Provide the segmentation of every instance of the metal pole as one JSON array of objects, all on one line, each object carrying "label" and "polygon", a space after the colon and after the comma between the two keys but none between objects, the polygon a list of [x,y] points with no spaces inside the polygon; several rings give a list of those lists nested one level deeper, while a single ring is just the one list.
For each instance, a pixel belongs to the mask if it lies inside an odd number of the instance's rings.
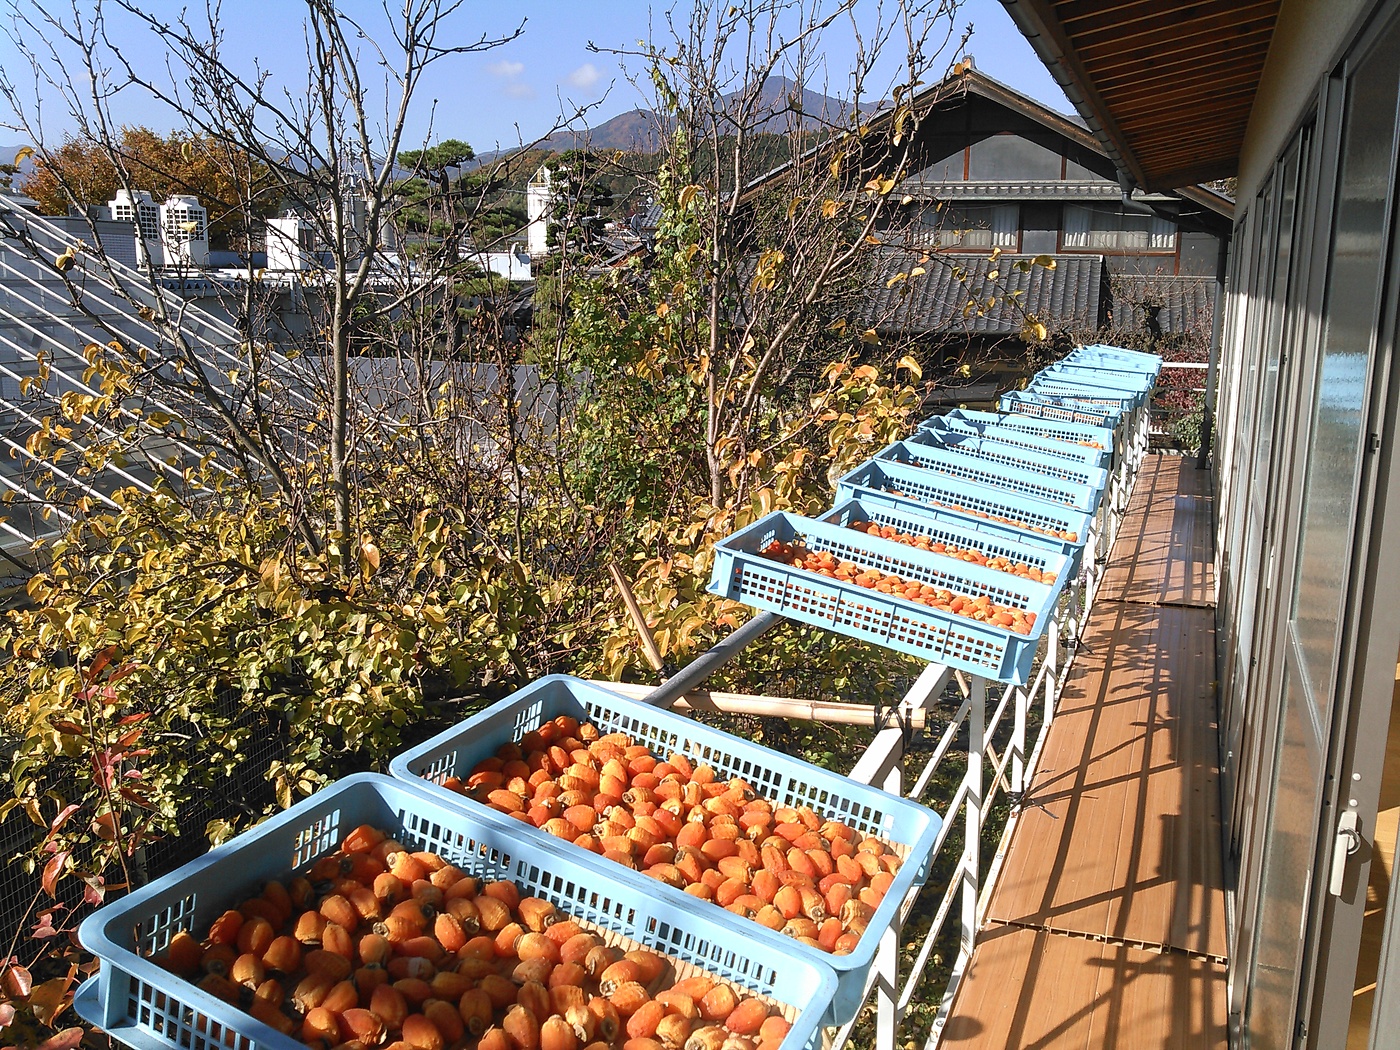
[{"label": "metal pole", "polygon": [[1204,398],[1202,425],[1197,464],[1197,469],[1206,469],[1209,463],[1213,436],[1214,412],[1221,341],[1223,328],[1223,316],[1228,286],[1227,275],[1230,239],[1222,236],[1218,254],[1216,282],[1214,292],[1212,330],[1208,361],[1207,383]]},{"label": "metal pole", "polygon": [[968,721],[967,791],[960,952],[970,956],[975,941],[979,890],[981,812],[983,807],[983,758],[985,739],[986,680],[980,676],[973,676]]},{"label": "metal pole", "polygon": [[[889,928],[882,934],[875,961],[876,974],[877,1021],[875,1050],[895,1050],[900,1018],[898,999],[898,951],[900,928],[899,916],[897,914]],[[903,743],[901,738],[898,753],[898,759],[886,775],[882,786],[884,790],[896,796],[902,796],[902,761]]]},{"label": "metal pole", "polygon": [[1009,795],[1011,804],[1016,806],[1024,791],[1027,721],[1030,692],[1025,686],[1014,686],[1014,719],[1011,745],[1012,751]]},{"label": "metal pole", "polygon": [[731,660],[748,645],[784,618],[774,612],[762,612],[714,647],[697,658],[641,700],[646,703],[660,707],[668,707],[687,692],[705,680],[715,671]]}]

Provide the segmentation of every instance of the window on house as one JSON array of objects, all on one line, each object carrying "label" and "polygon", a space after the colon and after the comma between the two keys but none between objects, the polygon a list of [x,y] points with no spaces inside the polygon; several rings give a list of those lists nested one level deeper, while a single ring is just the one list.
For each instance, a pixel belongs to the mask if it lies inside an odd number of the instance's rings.
[{"label": "window on house", "polygon": [[926,209],[923,215],[924,242],[936,247],[948,249],[989,250],[995,247],[1014,250],[1018,247],[1019,225],[1019,205],[1012,204],[991,206],[966,206],[955,209]]},{"label": "window on house", "polygon": [[1174,222],[1157,216],[1128,212],[1116,206],[1066,205],[1064,209],[1063,246],[1065,250],[1175,252],[1177,231]]}]

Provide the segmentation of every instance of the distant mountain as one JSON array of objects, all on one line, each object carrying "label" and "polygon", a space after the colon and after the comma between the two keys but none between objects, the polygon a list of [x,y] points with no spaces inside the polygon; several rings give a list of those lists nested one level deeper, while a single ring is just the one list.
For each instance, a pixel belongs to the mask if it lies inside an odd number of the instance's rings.
[{"label": "distant mountain", "polygon": [[[649,153],[658,150],[665,127],[657,114],[639,108],[616,116],[594,127],[556,132],[541,141],[538,148],[560,151],[587,146],[597,149],[617,149],[633,152]],[[785,77],[769,77],[764,84],[760,99],[760,110],[769,114],[756,128],[762,132],[776,133],[786,130],[791,120],[798,120],[806,128],[844,121],[849,113],[849,103],[815,91],[803,88]],[[509,149],[478,154],[477,163],[485,163],[513,150]],[[725,110],[730,112],[737,103],[735,92],[722,96]],[[863,110],[875,109],[875,104],[867,104]]]}]

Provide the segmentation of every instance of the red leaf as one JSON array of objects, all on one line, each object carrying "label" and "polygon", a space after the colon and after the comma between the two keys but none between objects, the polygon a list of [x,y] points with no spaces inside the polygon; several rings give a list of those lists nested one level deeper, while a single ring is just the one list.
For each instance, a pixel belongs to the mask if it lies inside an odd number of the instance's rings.
[{"label": "red leaf", "polygon": [[17,965],[10,965],[5,968],[2,985],[5,992],[11,999],[23,999],[29,996],[32,988],[32,977],[27,968]]},{"label": "red leaf", "polygon": [[127,662],[111,674],[108,678],[108,683],[114,683],[127,676],[133,673],[138,669],[138,665],[133,662]]},{"label": "red leaf", "polygon": [[146,798],[130,788],[122,787],[119,791],[120,796],[135,804],[144,808],[150,808],[150,803]]},{"label": "red leaf", "polygon": [[108,666],[116,652],[115,646],[108,646],[99,652],[94,658],[87,674],[87,681],[92,682]]},{"label": "red leaf", "polygon": [[64,1030],[52,1036],[39,1045],[35,1050],[73,1050],[80,1045],[85,1031],[82,1027],[73,1027]]},{"label": "red leaf", "polygon": [[116,744],[117,748],[124,750],[130,747],[139,739],[142,734],[141,729],[136,729],[127,733],[120,737]]},{"label": "red leaf", "polygon": [[63,871],[63,867],[70,855],[70,851],[61,851],[53,856],[46,864],[42,873],[41,886],[51,897],[56,897],[56,884]]},{"label": "red leaf", "polygon": [[123,726],[136,723],[144,720],[150,716],[150,712],[138,712],[122,717],[116,725]]},{"label": "red leaf", "polygon": [[56,833],[80,807],[78,804],[70,804],[62,809],[56,816],[50,826],[49,832],[50,836]]},{"label": "red leaf", "polygon": [[13,1022],[15,1015],[15,1010],[14,1006],[8,1003],[0,1003],[0,1031],[7,1027]]},{"label": "red leaf", "polygon": [[70,721],[64,720],[54,720],[52,723],[53,727],[61,732],[78,736],[86,736],[86,730],[82,727]]}]

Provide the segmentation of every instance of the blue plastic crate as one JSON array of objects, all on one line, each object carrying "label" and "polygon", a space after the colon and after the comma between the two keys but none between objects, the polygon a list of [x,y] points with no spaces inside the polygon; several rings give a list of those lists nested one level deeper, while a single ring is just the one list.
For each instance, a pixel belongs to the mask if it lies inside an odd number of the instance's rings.
[{"label": "blue plastic crate", "polygon": [[[838,500],[858,497],[864,500],[893,501],[920,514],[935,509],[972,522],[982,521],[1037,537],[1057,545],[1060,552],[1075,559],[1075,567],[1088,534],[1091,516],[1064,506],[1018,496],[1005,490],[951,479],[919,468],[887,461],[871,460],[852,471],[838,481],[836,493]],[[1071,534],[1074,540],[1059,534]]]},{"label": "blue plastic crate", "polygon": [[1096,343],[1098,344],[1083,344],[1073,352],[1095,352],[1124,358],[1145,363],[1160,363],[1164,360],[1160,355],[1146,351],[1130,349],[1109,344]]},{"label": "blue plastic crate", "polygon": [[1061,437],[1040,436],[1015,427],[997,424],[983,424],[952,414],[930,418],[922,422],[911,439],[920,440],[919,434],[960,435],[985,438],[1006,445],[1014,446],[1055,460],[1073,464],[1079,467],[1109,470],[1112,460],[1111,452],[1085,446]]},{"label": "blue plastic crate", "polygon": [[626,698],[568,676],[552,675],[539,681],[391,761],[392,775],[425,786],[447,804],[472,812],[491,812],[473,800],[437,786],[450,775],[463,776],[503,745],[562,713],[595,723],[604,733],[623,732],[661,756],[679,751],[696,763],[709,763],[721,777],[740,777],[776,805],[810,806],[819,814],[890,842],[905,860],[855,950],[844,957],[822,952],[557,839],[526,824],[518,824],[521,839],[545,839],[559,851],[605,866],[640,895],[656,897],[656,907],[702,911],[710,922],[729,926],[731,943],[762,945],[762,959],[784,954],[808,968],[835,971],[835,992],[823,1023],[843,1024],[857,1009],[881,934],[891,924],[904,897],[927,879],[929,856],[943,821],[925,807],[709,727],[681,715]]},{"label": "blue plastic crate", "polygon": [[[1028,679],[1035,654],[1065,579],[1046,585],[938,555],[926,554],[908,545],[863,534],[843,527],[777,510],[715,545],[715,561],[709,591],[801,621],[1000,681],[1024,684]],[[837,558],[971,597],[987,596],[992,602],[1034,613],[1036,618],[1030,633],[1022,634],[788,565],[759,553],[772,541],[801,542],[814,552],[828,552]]]},{"label": "blue plastic crate", "polygon": [[1161,358],[1155,356],[1150,360],[1126,357],[1105,351],[1081,347],[1064,356],[1056,364],[1065,366],[1095,368],[1100,371],[1111,372],[1120,376],[1132,376],[1141,380],[1155,381],[1163,363]]},{"label": "blue plastic crate", "polygon": [[1073,453],[1060,455],[1023,442],[1007,442],[996,436],[983,436],[953,431],[919,428],[907,441],[960,454],[1045,476],[1101,494],[1108,482],[1108,472],[1099,465],[1086,463],[1083,457],[1073,458]]},{"label": "blue plastic crate", "polygon": [[564,854],[523,836],[514,821],[498,820],[488,811],[479,817],[447,804],[424,788],[375,774],[361,774],[344,779],[168,875],[95,911],[80,927],[80,942],[102,960],[101,972],[84,985],[75,1004],[83,1018],[132,1047],[195,1050],[305,1050],[302,1042],[281,1033],[149,961],[183,928],[202,933],[225,909],[258,892],[265,881],[305,871],[321,855],[334,851],[345,833],[364,822],[383,829],[412,849],[434,851],[474,876],[515,881],[524,893],[546,898],[583,924],[597,927],[609,940],[631,941],[670,956],[681,973],[694,966],[787,1006],[793,1024],[783,1050],[815,1050],[820,1044],[822,1018],[828,1014],[836,980],[829,969],[770,944],[737,936],[733,925],[708,912],[613,879],[610,865]]},{"label": "blue plastic crate", "polygon": [[1009,392],[1000,396],[997,407],[1001,412],[1032,416],[1037,418],[1112,430],[1116,429],[1123,415],[1122,411],[1103,405],[1095,405],[1072,399],[1027,391]]},{"label": "blue plastic crate", "polygon": [[1131,375],[1149,379],[1155,383],[1160,376],[1162,365],[1159,359],[1155,364],[1112,355],[1094,349],[1080,348],[1061,358],[1060,364],[1078,367],[1089,367],[1104,371]]},{"label": "blue plastic crate", "polygon": [[1011,492],[1015,494],[1088,512],[1097,509],[1103,488],[1059,480],[1002,462],[976,458],[920,441],[902,441],[891,444],[875,455],[876,460],[907,464],[930,472]]},{"label": "blue plastic crate", "polygon": [[1155,385],[1155,379],[1148,373],[1110,370],[1088,364],[1064,361],[1041,370],[1037,375],[1059,382],[1073,383],[1082,382],[1093,386],[1126,391],[1145,396],[1149,394]]},{"label": "blue plastic crate", "polygon": [[1104,452],[1111,458],[1115,448],[1115,437],[1113,429],[1064,421],[1038,418],[1025,414],[1000,412],[994,413],[963,409],[957,409],[947,414],[949,418],[974,424],[1009,429],[1047,440],[1059,442],[1091,452]]},{"label": "blue plastic crate", "polygon": [[855,498],[840,502],[818,520],[847,528],[863,522],[892,526],[909,535],[924,537],[959,550],[974,550],[989,558],[1002,557],[1034,568],[1056,580],[1073,574],[1073,559],[1057,550],[1058,544],[1044,541],[1037,536],[980,521],[981,530],[963,519],[943,517],[930,508],[921,513],[908,509],[906,504]]},{"label": "blue plastic crate", "polygon": [[1161,371],[1164,360],[1160,355],[1103,344],[1090,344],[1076,348],[1066,357],[1083,358],[1096,357],[1128,368],[1150,372],[1155,375]]},{"label": "blue plastic crate", "polygon": [[1111,407],[1125,413],[1132,411],[1145,402],[1145,395],[1079,381],[1060,381],[1037,374],[1028,384],[1025,393],[1042,394],[1058,398],[1066,398],[1086,403]]},{"label": "blue plastic crate", "polygon": [[[988,543],[1027,551],[1036,550],[1065,557],[1071,577],[1078,573],[1084,543],[1070,541],[1015,525],[1001,523],[960,511],[930,504],[916,499],[894,495],[891,491],[862,485],[840,485],[837,491],[837,508],[848,502],[858,502],[867,510],[883,508],[892,515],[909,515],[927,519],[941,527],[946,526],[988,538]],[[869,473],[868,480],[873,482],[882,479],[892,485],[896,483],[881,466]],[[904,469],[892,464],[886,464],[892,469]],[[823,520],[831,520],[829,511]]]}]

